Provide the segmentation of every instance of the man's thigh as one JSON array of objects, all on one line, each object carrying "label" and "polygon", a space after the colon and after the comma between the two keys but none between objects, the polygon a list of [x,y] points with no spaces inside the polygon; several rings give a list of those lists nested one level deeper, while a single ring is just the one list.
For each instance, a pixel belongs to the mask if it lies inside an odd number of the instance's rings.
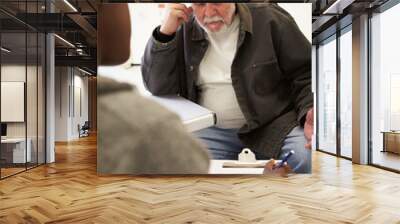
[{"label": "man's thigh", "polygon": [[278,159],[282,159],[286,154],[292,150],[296,153],[289,158],[288,163],[295,173],[311,173],[311,150],[305,148],[306,141],[303,128],[297,126],[286,136],[281,152]]},{"label": "man's thigh", "polygon": [[212,157],[212,159],[217,159],[236,160],[238,159],[238,155],[244,147],[241,142],[237,135],[237,129],[224,129],[216,127],[212,127],[204,129],[194,132],[194,135],[198,138],[207,146],[208,150]]}]

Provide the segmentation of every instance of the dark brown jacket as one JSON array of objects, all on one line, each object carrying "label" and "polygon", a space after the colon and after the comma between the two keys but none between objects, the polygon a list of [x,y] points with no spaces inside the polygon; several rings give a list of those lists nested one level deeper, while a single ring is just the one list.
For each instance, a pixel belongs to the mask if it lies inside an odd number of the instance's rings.
[{"label": "dark brown jacket", "polygon": [[[237,12],[240,17],[240,27],[237,51],[232,64],[231,71],[232,83],[241,109],[247,122],[239,131],[239,137],[246,146],[258,152],[265,157],[277,157],[287,134],[297,125],[303,125],[306,113],[313,105],[313,98],[311,90],[311,45],[299,29],[294,20],[286,11],[274,4],[247,4],[237,3]],[[156,40],[154,33],[148,42],[142,62],[142,73],[145,84],[149,91],[156,95],[179,94],[195,102],[197,101],[199,92],[195,84],[198,76],[199,66],[208,46],[204,31],[193,17],[177,31],[174,39],[166,43],[162,43]]]}]

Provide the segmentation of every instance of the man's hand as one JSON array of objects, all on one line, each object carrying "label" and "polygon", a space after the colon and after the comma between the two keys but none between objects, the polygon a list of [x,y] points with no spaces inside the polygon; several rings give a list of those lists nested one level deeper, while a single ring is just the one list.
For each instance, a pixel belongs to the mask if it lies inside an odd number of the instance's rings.
[{"label": "man's hand", "polygon": [[173,3],[171,3],[166,5],[166,11],[164,19],[162,24],[160,28],[160,32],[163,34],[168,35],[173,35],[177,30],[181,24],[188,21],[190,16],[193,11],[192,7],[187,7],[183,4]]},{"label": "man's hand", "polygon": [[270,174],[278,176],[287,177],[288,177],[288,174],[292,171],[289,165],[286,163],[281,167],[278,168],[278,163],[276,160],[273,159],[269,160],[265,166],[263,174]]},{"label": "man's hand", "polygon": [[312,107],[308,112],[307,112],[305,121],[304,126],[304,131],[305,137],[307,141],[305,148],[310,149],[311,149],[311,144],[313,132],[314,122],[314,118],[313,113],[314,111]]}]

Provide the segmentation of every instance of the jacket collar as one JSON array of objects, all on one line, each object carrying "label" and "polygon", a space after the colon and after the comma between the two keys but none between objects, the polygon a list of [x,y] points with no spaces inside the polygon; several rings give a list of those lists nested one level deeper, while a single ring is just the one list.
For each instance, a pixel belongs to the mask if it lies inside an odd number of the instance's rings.
[{"label": "jacket collar", "polygon": [[[253,29],[252,24],[253,26],[251,13],[247,5],[243,3],[236,3],[236,9],[240,19],[240,32],[245,31],[250,33],[251,34],[253,33]],[[196,41],[199,40],[204,40],[206,35],[205,31],[200,26],[195,18],[193,16],[194,23],[192,33],[192,40]]]}]

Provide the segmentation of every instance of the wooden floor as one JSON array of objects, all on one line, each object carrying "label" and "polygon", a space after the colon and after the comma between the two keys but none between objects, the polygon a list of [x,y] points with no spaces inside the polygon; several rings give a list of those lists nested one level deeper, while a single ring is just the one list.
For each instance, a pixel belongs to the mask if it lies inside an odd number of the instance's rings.
[{"label": "wooden floor", "polygon": [[66,144],[56,144],[56,163],[40,167],[0,181],[0,223],[173,223],[344,223],[400,223],[400,175],[368,166],[352,165],[350,161],[340,159],[318,152],[313,154],[313,175],[296,175],[286,178],[263,176],[194,176],[184,177],[180,176],[146,177],[114,176],[100,177],[96,175],[96,138],[90,137],[83,140]]},{"label": "wooden floor", "polygon": [[2,167],[0,171],[1,171],[1,178],[5,178],[12,175],[18,174],[18,173],[26,171],[28,169],[32,169],[38,166],[37,165],[35,162],[35,164],[31,163],[32,164],[27,163],[27,167],[25,167],[25,164],[18,164],[18,167],[5,167],[7,168]]},{"label": "wooden floor", "polygon": [[27,169],[24,167],[12,168],[6,167],[8,168],[1,168],[1,176],[2,178],[5,177],[21,172],[25,171]]},{"label": "wooden floor", "polygon": [[392,168],[390,169],[400,170],[400,154],[397,154],[389,152],[382,152],[378,150],[375,150],[373,153],[373,157],[372,159],[374,164],[376,164],[382,166]]}]

